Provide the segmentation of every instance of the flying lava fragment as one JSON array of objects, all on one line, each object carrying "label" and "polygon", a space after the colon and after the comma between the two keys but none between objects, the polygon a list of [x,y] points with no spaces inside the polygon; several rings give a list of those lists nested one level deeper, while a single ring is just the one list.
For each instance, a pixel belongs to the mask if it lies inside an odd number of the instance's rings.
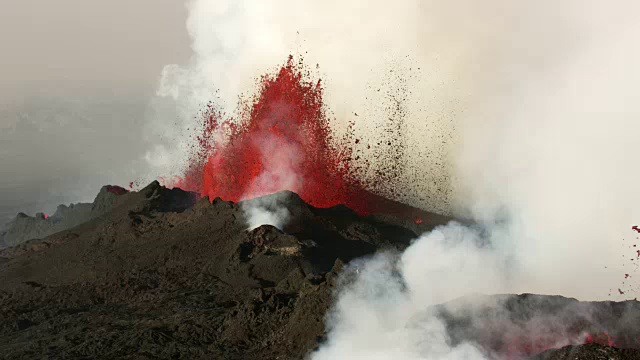
[{"label": "flying lava fragment", "polygon": [[195,148],[183,175],[172,180],[166,185],[197,192],[211,200],[217,197],[230,201],[237,201],[285,190],[295,191],[306,202],[317,207],[328,207],[343,204],[361,214],[370,213],[386,206],[382,197],[374,195],[367,190],[358,164],[353,161],[354,144],[360,143],[360,139],[354,139],[348,134],[341,138],[336,138],[330,126],[323,100],[323,89],[321,81],[307,81],[302,63],[295,63],[290,55],[288,61],[275,73],[262,76],[259,81],[257,94],[241,108],[237,118],[225,118],[212,103],[202,112],[203,130],[194,143]]}]

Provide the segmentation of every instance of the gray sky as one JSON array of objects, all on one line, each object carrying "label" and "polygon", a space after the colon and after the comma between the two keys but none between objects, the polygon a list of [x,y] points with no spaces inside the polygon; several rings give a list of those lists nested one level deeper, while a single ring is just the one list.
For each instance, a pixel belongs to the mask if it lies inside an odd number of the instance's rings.
[{"label": "gray sky", "polygon": [[0,222],[20,210],[30,213],[37,211],[52,211],[56,204],[91,199],[101,185],[113,181],[132,180],[146,146],[141,139],[149,102],[155,92],[163,65],[187,62],[191,52],[185,24],[186,10],[183,2],[172,0],[101,1],[91,0],[60,0],[53,2],[37,0],[20,1],[3,1],[0,7],[0,137]]},{"label": "gray sky", "polygon": [[0,62],[3,80],[0,86],[0,94],[3,103],[10,103],[36,93],[44,96],[59,95],[74,95],[90,93],[111,94],[117,96],[139,96],[153,90],[163,65],[185,61],[190,54],[189,41],[185,28],[186,11],[182,2],[166,0],[107,1],[85,0],[63,0],[52,2],[37,0],[5,1],[0,12],[0,43],[2,47]]}]

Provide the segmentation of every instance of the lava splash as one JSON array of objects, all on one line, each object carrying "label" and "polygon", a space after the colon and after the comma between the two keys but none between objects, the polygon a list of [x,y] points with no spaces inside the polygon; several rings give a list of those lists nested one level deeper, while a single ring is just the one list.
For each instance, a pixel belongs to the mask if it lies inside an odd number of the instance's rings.
[{"label": "lava splash", "polygon": [[323,88],[320,80],[313,82],[305,80],[306,73],[301,62],[296,64],[291,56],[275,75],[265,75],[260,78],[258,94],[242,106],[237,119],[226,118],[210,103],[202,114],[202,134],[197,137],[196,146],[183,177],[163,182],[167,185],[198,192],[211,200],[217,197],[230,201],[236,201],[268,194],[283,190],[289,190],[298,193],[303,200],[316,207],[327,207],[343,203],[361,214],[374,212],[378,199],[366,190],[358,167],[353,160],[353,146],[359,142],[348,134],[340,139],[335,138],[329,123],[323,99]]}]

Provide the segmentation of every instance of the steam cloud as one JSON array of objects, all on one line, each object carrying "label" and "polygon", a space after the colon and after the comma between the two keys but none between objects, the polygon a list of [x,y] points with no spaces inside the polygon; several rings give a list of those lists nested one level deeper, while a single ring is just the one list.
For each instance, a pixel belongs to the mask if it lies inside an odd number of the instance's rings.
[{"label": "steam cloud", "polygon": [[240,202],[245,215],[248,226],[248,230],[252,230],[262,225],[271,225],[281,230],[282,230],[289,220],[291,216],[291,214],[287,207],[287,197],[282,193],[277,193],[270,196],[262,197]]},{"label": "steam cloud", "polygon": [[[509,249],[502,246],[504,239],[496,238],[496,234],[452,222],[420,237],[400,255],[389,253],[378,254],[371,258],[352,262],[342,274],[337,300],[328,318],[328,341],[312,354],[311,360],[336,359],[395,359],[412,360],[425,359],[470,360],[516,358],[526,345],[542,350],[541,339],[546,347],[559,347],[584,343],[588,334],[571,331],[571,324],[557,314],[541,312],[525,320],[511,317],[503,298],[483,296],[479,294],[511,293],[518,288],[519,276],[513,273],[514,268]],[[471,318],[480,332],[490,334],[498,329],[506,329],[495,340],[504,341],[513,354],[496,353],[471,339],[451,339],[452,332],[433,306],[438,305],[456,318],[463,319],[470,311],[485,314],[486,320]],[[588,319],[592,309],[587,306],[579,310],[581,315]],[[547,306],[553,304],[554,299],[547,299]]]},{"label": "steam cloud", "polygon": [[451,223],[419,238],[398,258],[391,254],[379,254],[373,258],[352,264],[350,271],[355,273],[355,279],[343,286],[329,320],[329,340],[311,358],[315,360],[342,358],[351,359],[361,358],[372,359],[486,359],[481,350],[468,343],[453,347],[450,343],[445,326],[437,317],[427,312],[428,307],[473,292],[494,293],[504,289],[507,282],[508,264],[498,251],[487,246],[479,232],[456,223]]},{"label": "steam cloud", "polygon": [[256,147],[260,150],[261,162],[265,169],[252,183],[243,198],[252,200],[242,202],[242,207],[248,222],[249,229],[253,229],[261,225],[272,225],[281,230],[288,221],[290,213],[286,206],[286,195],[279,193],[264,197],[258,196],[269,194],[275,193],[282,189],[286,189],[296,192],[303,186],[302,180],[294,170],[299,162],[299,155],[301,151],[295,143],[291,142],[285,144],[274,139],[274,135],[267,133],[262,137],[256,139],[261,143]]},{"label": "steam cloud", "polygon": [[[254,78],[282,61],[289,52],[304,53],[307,64],[319,64],[338,130],[356,111],[367,125],[356,129],[363,138],[375,135],[375,128],[386,121],[385,109],[393,97],[398,71],[409,91],[402,96],[411,133],[407,134],[408,168],[401,190],[413,204],[471,218],[483,228],[484,236],[455,223],[419,238],[401,257],[399,275],[384,270],[396,263],[383,255],[363,262],[358,280],[341,291],[330,323],[332,330],[328,346],[316,354],[317,359],[343,357],[391,358],[472,358],[482,356],[471,347],[448,349],[439,322],[424,322],[418,336],[406,323],[428,305],[471,292],[527,292],[561,294],[587,300],[609,298],[609,290],[617,287],[631,259],[625,256],[626,242],[633,241],[628,228],[640,219],[640,167],[636,166],[640,147],[640,92],[636,91],[640,80],[640,50],[636,44],[640,29],[635,17],[640,9],[638,2],[621,0],[611,3],[570,0],[559,3],[548,0],[527,3],[498,0],[479,2],[469,0],[439,1],[302,1],[194,1],[189,2],[188,28],[194,53],[191,64],[166,66],[159,94],[174,99],[182,110],[185,129],[193,114],[216,93],[223,99],[232,99],[250,88]],[[158,150],[173,161],[155,161],[159,167],[182,162],[183,151]],[[410,292],[403,291],[394,275],[402,278]],[[633,298],[639,294],[627,291],[622,297]]]}]

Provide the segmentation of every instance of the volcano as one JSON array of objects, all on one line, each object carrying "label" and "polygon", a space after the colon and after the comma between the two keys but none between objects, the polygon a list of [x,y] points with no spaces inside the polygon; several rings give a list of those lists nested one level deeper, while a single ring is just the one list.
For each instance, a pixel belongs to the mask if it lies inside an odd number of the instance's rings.
[{"label": "volcano", "polygon": [[[418,223],[389,215],[361,215],[343,205],[326,208],[311,206],[295,193],[286,191],[236,203],[177,189],[168,189],[155,182],[140,190],[117,195],[117,201],[103,214],[70,229],[0,251],[0,354],[5,358],[124,358],[303,359],[326,340],[325,317],[348,262],[380,251],[401,252],[419,235],[450,219],[414,209],[426,221]],[[474,307],[466,307],[467,298],[429,308],[445,323],[451,342],[472,342],[497,359],[564,359],[579,353],[581,359],[639,359],[640,345],[640,303],[636,301],[587,303],[559,296],[521,295],[472,296]],[[275,195],[287,209],[291,219],[281,230],[266,224],[248,231],[243,207],[255,202],[264,203]],[[467,311],[451,311],[462,306]]]}]

